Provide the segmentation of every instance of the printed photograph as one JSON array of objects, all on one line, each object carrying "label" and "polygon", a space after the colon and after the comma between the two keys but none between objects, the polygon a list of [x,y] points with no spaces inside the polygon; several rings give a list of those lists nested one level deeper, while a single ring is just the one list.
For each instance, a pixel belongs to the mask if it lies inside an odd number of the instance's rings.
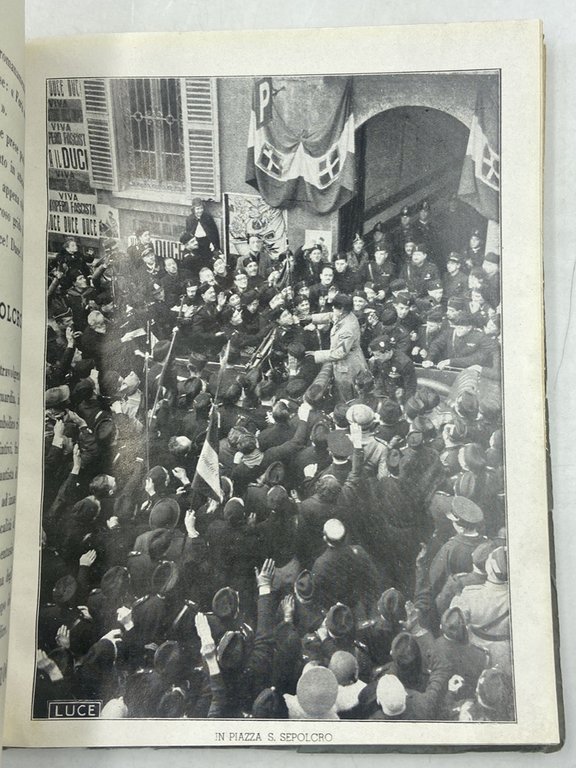
[{"label": "printed photograph", "polygon": [[508,571],[505,442],[501,364],[500,79],[498,70],[351,75],[49,79],[46,83],[47,206],[44,472],[33,718],[353,720],[501,722],[516,721]]}]

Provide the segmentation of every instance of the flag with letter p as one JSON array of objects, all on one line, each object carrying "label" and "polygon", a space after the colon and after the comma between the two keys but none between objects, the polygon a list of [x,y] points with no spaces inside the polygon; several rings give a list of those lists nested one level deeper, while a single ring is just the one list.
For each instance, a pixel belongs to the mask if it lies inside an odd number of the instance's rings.
[{"label": "flag with letter p", "polygon": [[206,437],[200,454],[192,484],[192,489],[220,502],[223,497],[220,479],[220,472],[218,450],[219,442],[218,438],[219,422],[217,408],[213,405],[210,415]]},{"label": "flag with letter p", "polygon": [[287,208],[297,203],[304,203],[318,213],[327,214],[349,201],[356,191],[355,142],[355,127],[352,106],[352,80],[348,78],[266,78],[255,80],[250,121],[246,173],[246,181],[258,190],[265,201],[274,208]]},{"label": "flag with letter p", "polygon": [[500,174],[499,107],[499,98],[498,81],[494,78],[487,79],[480,87],[477,96],[475,110],[472,122],[458,190],[458,197],[478,211],[485,218],[499,222]]}]

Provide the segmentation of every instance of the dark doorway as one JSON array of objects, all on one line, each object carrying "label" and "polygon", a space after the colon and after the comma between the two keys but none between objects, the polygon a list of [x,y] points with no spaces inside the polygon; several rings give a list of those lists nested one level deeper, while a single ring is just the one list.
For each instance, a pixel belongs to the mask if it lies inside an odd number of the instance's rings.
[{"label": "dark doorway", "polygon": [[340,210],[339,245],[340,249],[348,249],[356,232],[369,233],[377,222],[382,222],[383,228],[391,232],[397,226],[401,209],[406,205],[415,219],[419,205],[424,198],[430,203],[431,218],[440,236],[438,244],[441,255],[446,255],[451,251],[465,248],[471,232],[478,228],[484,236],[487,223],[474,209],[459,200],[456,196],[469,133],[468,128],[453,116],[439,110],[420,107],[400,107],[374,115],[356,130],[356,146],[358,195]]}]

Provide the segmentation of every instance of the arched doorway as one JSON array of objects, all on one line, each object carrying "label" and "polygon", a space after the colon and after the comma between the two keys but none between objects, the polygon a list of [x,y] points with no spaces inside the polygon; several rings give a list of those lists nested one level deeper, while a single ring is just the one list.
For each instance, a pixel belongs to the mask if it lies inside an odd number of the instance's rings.
[{"label": "arched doorway", "polygon": [[478,228],[484,234],[487,222],[483,217],[456,197],[469,133],[468,127],[455,117],[443,111],[419,106],[404,106],[390,109],[372,116],[356,129],[356,147],[358,194],[340,210],[339,231],[339,247],[348,249],[356,232],[368,233],[377,222],[382,222],[384,229],[392,231],[397,222],[401,209],[407,205],[415,212],[418,205],[424,199],[429,201],[437,231],[442,233],[439,249],[443,254],[463,247],[472,230]]}]

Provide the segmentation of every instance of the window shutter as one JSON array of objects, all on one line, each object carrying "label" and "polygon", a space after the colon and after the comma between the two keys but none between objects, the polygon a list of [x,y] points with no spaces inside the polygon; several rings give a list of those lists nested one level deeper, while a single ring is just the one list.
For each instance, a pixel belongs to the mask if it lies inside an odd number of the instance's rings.
[{"label": "window shutter", "polygon": [[84,84],[85,111],[91,160],[90,167],[90,181],[95,188],[117,190],[117,180],[110,106],[109,84],[103,79],[85,79]]},{"label": "window shutter", "polygon": [[186,161],[189,172],[190,195],[216,199],[220,198],[220,182],[217,107],[216,79],[207,77],[184,78],[183,85],[184,123],[186,142]]}]

